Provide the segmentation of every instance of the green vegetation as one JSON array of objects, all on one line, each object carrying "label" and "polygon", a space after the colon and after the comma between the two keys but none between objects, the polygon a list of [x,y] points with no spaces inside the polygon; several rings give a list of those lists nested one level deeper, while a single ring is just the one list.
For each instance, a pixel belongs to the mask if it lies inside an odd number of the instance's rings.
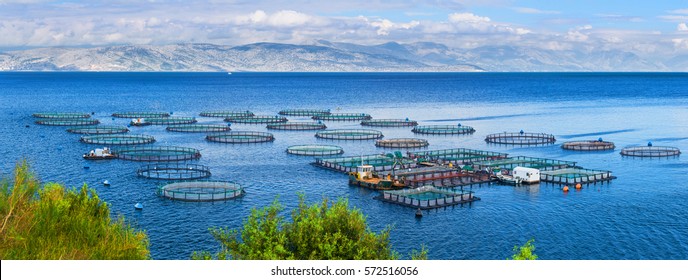
[{"label": "green vegetation", "polygon": [[16,166],[12,185],[8,180],[4,180],[0,192],[0,213],[2,217],[0,232],[0,259],[149,259],[148,238],[144,232],[136,231],[126,224],[122,217],[112,222],[108,205],[100,200],[95,192],[85,185],[80,189],[67,189],[59,184],[48,183],[41,190],[39,182],[30,171],[27,163],[23,162]]},{"label": "green vegetation", "polygon": [[533,252],[535,251],[534,240],[535,239],[529,239],[524,245],[520,247],[518,246],[514,246],[513,251],[514,251],[514,255],[509,259],[513,260],[535,260],[539,257]]},{"label": "green vegetation", "polygon": [[[358,209],[349,209],[348,201],[341,199],[331,205],[326,198],[322,202],[307,206],[302,195],[297,209],[291,212],[292,222],[287,222],[279,213],[284,209],[276,200],[272,205],[260,210],[254,209],[244,224],[242,230],[215,228],[210,230],[215,239],[221,243],[222,249],[214,256],[207,252],[194,253],[192,259],[241,259],[254,260],[258,259],[277,260],[385,260],[398,259],[400,255],[391,249],[389,239],[391,227],[389,227],[379,233],[372,232],[367,226],[365,217]],[[423,246],[420,251],[415,251],[409,258],[416,259],[427,259],[427,250]]]}]

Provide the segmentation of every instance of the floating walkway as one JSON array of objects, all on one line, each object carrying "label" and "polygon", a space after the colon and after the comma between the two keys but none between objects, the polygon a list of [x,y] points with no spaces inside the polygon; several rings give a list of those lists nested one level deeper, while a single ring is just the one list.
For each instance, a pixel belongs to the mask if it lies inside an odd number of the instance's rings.
[{"label": "floating walkway", "polygon": [[67,132],[78,134],[121,134],[129,132],[128,128],[124,126],[90,126],[88,127],[81,127],[67,128]]},{"label": "floating walkway", "polygon": [[516,157],[513,157],[501,159],[489,160],[475,162],[471,164],[478,169],[482,170],[488,168],[512,169],[518,166],[523,167],[533,168],[541,170],[552,170],[572,167],[576,166],[576,162],[542,158],[519,156]]},{"label": "floating walkway", "polygon": [[440,187],[445,187],[466,186],[476,184],[489,183],[493,181],[489,174],[468,172],[453,168],[449,168],[445,166],[435,166],[431,167],[420,167],[408,169],[396,170],[394,177],[399,180],[400,180],[408,187],[414,188],[429,185]]},{"label": "floating walkway", "polygon": [[330,111],[329,109],[325,110],[321,109],[284,109],[286,110],[282,110],[277,114],[288,116],[309,116],[311,117],[321,115],[330,115]]},{"label": "floating walkway", "polygon": [[413,159],[416,159],[420,161],[438,162],[445,163],[451,163],[455,165],[463,165],[478,161],[494,160],[507,158],[507,154],[495,152],[460,148],[453,149],[449,149],[426,151],[418,151],[408,152],[408,156]]},{"label": "floating walkway", "polygon": [[373,118],[368,114],[362,113],[332,113],[334,114],[324,115],[318,115],[311,117],[316,120],[329,121],[356,121],[369,120]]},{"label": "floating walkway", "polygon": [[389,191],[383,191],[383,193],[375,198],[382,201],[401,205],[414,208],[419,208],[423,210],[438,208],[472,202],[480,199],[479,197],[475,197],[473,191],[443,189],[439,189],[431,186],[425,186],[414,189],[395,190]]},{"label": "floating walkway", "polygon": [[112,135],[108,134],[106,135],[83,136],[80,139],[81,142],[89,144],[114,145],[131,145],[148,144],[152,143],[156,141],[153,136],[138,134],[128,135],[116,134]]},{"label": "floating walkway", "polygon": [[331,158],[316,158],[315,165],[324,168],[346,173],[356,171],[357,167],[364,164],[373,166],[373,171],[380,172],[387,171],[391,171],[396,164],[397,168],[401,164],[407,168],[412,168],[416,166],[415,161],[408,159],[394,159],[384,155],[367,155],[365,156],[335,157]]},{"label": "floating walkway", "polygon": [[207,135],[206,138],[207,140],[212,142],[229,143],[237,144],[250,143],[255,143],[270,142],[275,140],[273,134],[264,132],[250,131],[231,131],[229,132],[219,133]]},{"label": "floating walkway", "polygon": [[40,113],[36,113],[32,114],[33,117],[47,119],[86,119],[91,117],[91,115],[87,113],[71,112],[38,112]]},{"label": "floating walkway", "polygon": [[417,126],[413,128],[412,132],[420,134],[444,135],[467,134],[471,134],[475,132],[475,128],[468,126],[461,126],[460,124],[456,126],[448,125],[437,125],[421,126]]},{"label": "floating walkway", "polygon": [[210,124],[180,124],[178,125],[171,125],[166,128],[167,131],[175,132],[196,133],[201,133],[222,132],[229,131],[231,130],[230,126],[226,125]]},{"label": "floating walkway", "polygon": [[385,139],[376,141],[375,146],[380,147],[386,148],[409,149],[419,148],[426,147],[429,145],[428,141],[424,139],[412,138],[394,138],[392,139]]},{"label": "floating walkway", "polygon": [[207,117],[225,118],[244,117],[249,117],[254,116],[254,113],[253,113],[249,111],[204,111],[199,114],[200,116]]},{"label": "floating walkway", "polygon": [[368,120],[363,120],[360,124],[364,126],[383,127],[400,127],[417,126],[418,122],[413,120],[405,119],[372,119]]},{"label": "floating walkway", "polygon": [[233,117],[225,118],[226,122],[238,123],[249,124],[265,124],[280,123],[284,123],[289,120],[285,117],[276,116],[258,115],[253,116],[245,117]]},{"label": "floating walkway", "polygon": [[123,118],[156,118],[169,117],[170,115],[169,113],[163,112],[147,112],[139,111],[137,112],[117,112],[112,114],[112,117]]},{"label": "floating walkway", "polygon": [[240,197],[245,194],[244,188],[240,185],[236,183],[227,181],[192,181],[188,182],[179,182],[168,184],[159,188],[156,193],[160,196],[173,200],[196,202],[204,202],[228,200]]},{"label": "floating walkway", "polygon": [[571,141],[563,143],[561,147],[566,150],[583,151],[593,151],[614,150],[616,145],[612,142],[597,140],[586,140],[584,141]]},{"label": "floating walkway", "polygon": [[379,139],[383,137],[382,132],[376,130],[362,129],[336,129],[334,130],[328,130],[320,131],[315,134],[315,137],[323,139],[340,140],[366,140]]},{"label": "floating walkway", "polygon": [[151,179],[170,180],[191,180],[205,178],[211,176],[211,172],[207,166],[195,164],[155,164],[151,165],[147,165],[142,167],[137,170],[137,176],[143,177]]},{"label": "floating walkway", "polygon": [[115,150],[113,153],[117,158],[126,160],[139,161],[179,161],[197,159],[201,157],[200,151],[193,148],[169,146],[159,146],[157,147],[134,147]]},{"label": "floating walkway", "polygon": [[616,178],[616,177],[612,175],[611,171],[576,168],[563,168],[563,169],[544,171],[540,172],[540,181],[561,184],[578,184],[576,183],[585,184],[605,181],[609,181]]},{"label": "floating walkway", "polygon": [[557,142],[554,136],[550,134],[540,133],[526,133],[522,131],[518,133],[510,133],[506,132],[487,135],[485,141],[489,143],[499,144],[514,145],[538,145],[551,144]]},{"label": "floating walkway", "polygon": [[314,145],[296,145],[288,147],[286,151],[287,153],[295,155],[310,156],[329,156],[336,155],[344,153],[343,149],[341,147],[332,145],[318,145],[312,144]]},{"label": "floating walkway", "polygon": [[320,122],[288,122],[284,123],[268,124],[266,129],[281,130],[322,130],[327,128],[326,125]]},{"label": "floating walkway", "polygon": [[620,153],[624,156],[641,157],[666,157],[677,156],[681,154],[680,149],[675,147],[659,146],[635,146],[633,147],[623,148]]}]

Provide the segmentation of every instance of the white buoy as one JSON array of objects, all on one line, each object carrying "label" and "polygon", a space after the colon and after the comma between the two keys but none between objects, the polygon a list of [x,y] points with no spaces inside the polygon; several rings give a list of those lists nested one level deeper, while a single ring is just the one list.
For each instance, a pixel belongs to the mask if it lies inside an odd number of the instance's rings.
[{"label": "white buoy", "polygon": [[103,183],[104,186],[110,186],[110,182],[108,180],[104,180]]},{"label": "white buoy", "polygon": [[141,210],[143,209],[143,205],[140,203],[136,203],[134,206],[136,210]]}]

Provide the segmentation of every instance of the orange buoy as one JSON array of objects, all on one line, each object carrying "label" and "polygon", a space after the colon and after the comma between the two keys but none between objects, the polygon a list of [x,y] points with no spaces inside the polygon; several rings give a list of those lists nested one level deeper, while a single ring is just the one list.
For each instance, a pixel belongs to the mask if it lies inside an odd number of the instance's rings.
[{"label": "orange buoy", "polygon": [[569,190],[568,186],[564,186],[563,189],[564,192],[568,192]]},{"label": "orange buoy", "polygon": [[577,189],[581,189],[582,187],[580,183],[579,183],[575,185],[576,190]]}]

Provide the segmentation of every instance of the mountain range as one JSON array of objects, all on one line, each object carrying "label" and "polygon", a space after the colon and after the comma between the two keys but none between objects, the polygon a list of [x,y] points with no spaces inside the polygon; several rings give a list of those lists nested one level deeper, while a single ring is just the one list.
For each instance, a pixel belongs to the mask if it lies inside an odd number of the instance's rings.
[{"label": "mountain range", "polygon": [[245,71],[274,72],[422,72],[532,71],[688,71],[688,56],[676,56],[663,61],[652,61],[644,59],[632,52],[608,50],[591,52],[571,50],[560,51],[510,46],[484,46],[472,49],[458,49],[431,42],[421,42],[405,44],[393,42],[376,45],[363,45],[320,40],[307,44],[258,43],[236,46],[206,44],[138,45],[91,47],[54,47],[0,52],[0,71],[212,71],[235,72]]}]

